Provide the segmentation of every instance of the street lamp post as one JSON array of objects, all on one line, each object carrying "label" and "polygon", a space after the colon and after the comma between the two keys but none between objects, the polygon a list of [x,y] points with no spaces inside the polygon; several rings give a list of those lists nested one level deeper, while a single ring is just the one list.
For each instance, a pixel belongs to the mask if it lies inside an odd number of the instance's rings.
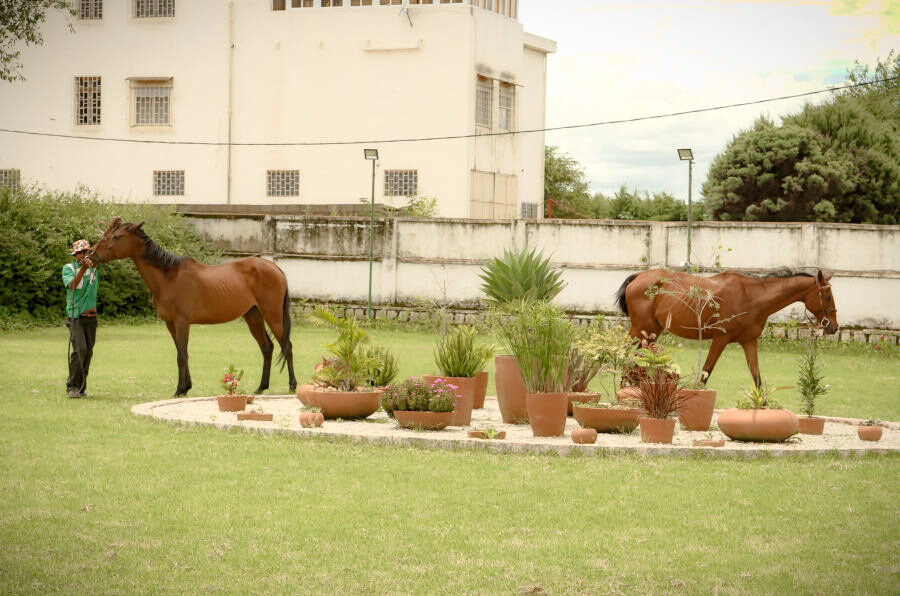
[{"label": "street lamp post", "polygon": [[367,318],[372,319],[372,283],[373,261],[373,240],[374,218],[374,199],[375,177],[375,170],[376,162],[379,158],[377,149],[364,149],[364,155],[366,160],[371,160],[372,164],[371,196],[370,211],[369,244],[369,270],[368,293]]},{"label": "street lamp post", "polygon": [[688,268],[690,268],[691,262],[691,241],[692,219],[692,165],[694,162],[692,151],[690,148],[677,149],[680,160],[687,160],[689,164],[688,208],[687,242],[687,258],[686,260]]}]

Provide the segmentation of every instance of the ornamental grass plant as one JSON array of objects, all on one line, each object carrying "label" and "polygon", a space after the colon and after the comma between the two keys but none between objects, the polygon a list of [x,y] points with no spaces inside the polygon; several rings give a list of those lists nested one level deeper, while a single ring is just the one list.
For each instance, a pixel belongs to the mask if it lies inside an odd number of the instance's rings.
[{"label": "ornamental grass plant", "polygon": [[800,395],[800,411],[810,417],[814,416],[816,400],[828,391],[829,385],[824,383],[824,378],[817,348],[817,338],[814,329],[810,329],[810,336],[806,353],[802,357],[799,363],[797,385]]},{"label": "ornamental grass plant", "polygon": [[473,377],[484,369],[494,352],[494,347],[482,344],[476,344],[476,330],[473,326],[462,325],[451,329],[439,339],[434,350],[434,360],[442,376],[451,377]]}]

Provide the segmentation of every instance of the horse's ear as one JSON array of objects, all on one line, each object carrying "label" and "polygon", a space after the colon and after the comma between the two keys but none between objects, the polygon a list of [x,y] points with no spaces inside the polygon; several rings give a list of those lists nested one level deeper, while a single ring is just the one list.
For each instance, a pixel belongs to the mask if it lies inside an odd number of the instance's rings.
[{"label": "horse's ear", "polygon": [[141,222],[136,225],[135,225],[133,229],[136,231],[141,230],[142,226],[144,225],[145,221],[141,221]]},{"label": "horse's ear", "polygon": [[822,270],[819,270],[817,274],[817,280],[820,285],[826,285],[831,278],[833,274],[829,273],[826,277]]}]

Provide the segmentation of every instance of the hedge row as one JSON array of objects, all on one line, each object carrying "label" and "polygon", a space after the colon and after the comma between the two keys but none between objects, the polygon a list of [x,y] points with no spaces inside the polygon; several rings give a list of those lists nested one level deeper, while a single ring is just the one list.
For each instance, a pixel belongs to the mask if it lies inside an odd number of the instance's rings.
[{"label": "hedge row", "polygon": [[[217,262],[221,257],[203,242],[190,222],[175,212],[172,208],[146,204],[122,204],[104,200],[84,187],[70,193],[48,191],[31,188],[16,190],[0,189],[0,328],[41,323],[58,324],[65,316],[65,293],[60,270],[72,258],[69,254],[72,243],[79,238],[86,238],[92,243],[97,241],[105,228],[102,223],[119,214],[126,221],[145,221],[143,229],[158,243],[176,254],[187,254],[202,262]],[[145,316],[153,314],[150,294],[132,261],[128,259],[108,263],[101,274],[98,298],[98,313],[105,317]]]}]

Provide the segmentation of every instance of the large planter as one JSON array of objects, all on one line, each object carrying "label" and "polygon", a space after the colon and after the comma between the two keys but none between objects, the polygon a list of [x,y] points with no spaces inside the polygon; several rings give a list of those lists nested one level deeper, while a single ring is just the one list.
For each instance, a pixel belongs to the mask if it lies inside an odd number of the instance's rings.
[{"label": "large planter", "polygon": [[824,431],[825,418],[820,417],[806,416],[798,416],[798,429],[801,434],[816,435],[822,435]]},{"label": "large planter", "polygon": [[495,360],[495,381],[498,403],[503,422],[510,424],[524,424],[528,422],[528,412],[526,402],[526,389],[517,363],[514,357],[510,355],[496,355]]},{"label": "large planter", "polygon": [[568,402],[566,393],[538,393],[526,395],[526,403],[529,425],[530,423],[534,437],[547,437],[562,436],[565,430],[567,406]]},{"label": "large planter", "polygon": [[457,387],[456,391],[457,399],[453,411],[454,415],[451,425],[456,426],[468,426],[471,422],[471,417],[475,391],[476,377],[452,377],[433,375],[423,375],[422,378],[425,383],[429,385],[440,379],[446,383]]},{"label": "large planter", "polygon": [[217,397],[218,407],[221,412],[233,412],[245,410],[247,403],[247,395],[223,395]]},{"label": "large planter", "polygon": [[568,404],[567,415],[572,416],[574,412],[573,409],[575,403],[596,403],[601,401],[602,397],[600,394],[588,392],[567,392]]},{"label": "large planter", "polygon": [[573,413],[575,419],[583,428],[591,428],[599,432],[608,433],[631,433],[638,425],[643,410],[635,408],[620,409],[612,408],[596,408],[584,406],[574,406]]},{"label": "large planter", "polygon": [[671,444],[673,439],[675,426],[675,419],[669,418],[659,418],[641,417],[639,421],[641,437],[641,441],[645,443],[662,443]]},{"label": "large planter", "polygon": [[393,410],[394,416],[400,427],[418,430],[442,430],[453,423],[454,416],[454,412],[407,411],[403,410]]},{"label": "large planter", "polygon": [[798,429],[798,423],[797,416],[788,410],[780,409],[749,409],[731,408],[720,413],[717,420],[719,429],[731,439],[743,441],[768,442],[782,442],[794,435]]},{"label": "large planter", "polygon": [[489,375],[487,371],[483,371],[476,374],[475,379],[475,391],[473,399],[473,409],[479,409],[483,408],[486,395],[489,378]]},{"label": "large planter", "polygon": [[681,398],[678,414],[679,421],[684,429],[694,431],[704,431],[708,430],[713,416],[716,398],[715,390],[699,389],[682,389],[678,392]]},{"label": "large planter", "polygon": [[308,406],[321,408],[324,419],[353,419],[366,418],[380,408],[379,398],[381,391],[357,391],[353,392],[331,391],[316,388],[310,385],[303,385],[297,389],[299,400]]},{"label": "large planter", "polygon": [[859,439],[867,441],[879,441],[882,436],[883,430],[881,426],[870,426],[862,425],[857,427],[857,432]]}]

